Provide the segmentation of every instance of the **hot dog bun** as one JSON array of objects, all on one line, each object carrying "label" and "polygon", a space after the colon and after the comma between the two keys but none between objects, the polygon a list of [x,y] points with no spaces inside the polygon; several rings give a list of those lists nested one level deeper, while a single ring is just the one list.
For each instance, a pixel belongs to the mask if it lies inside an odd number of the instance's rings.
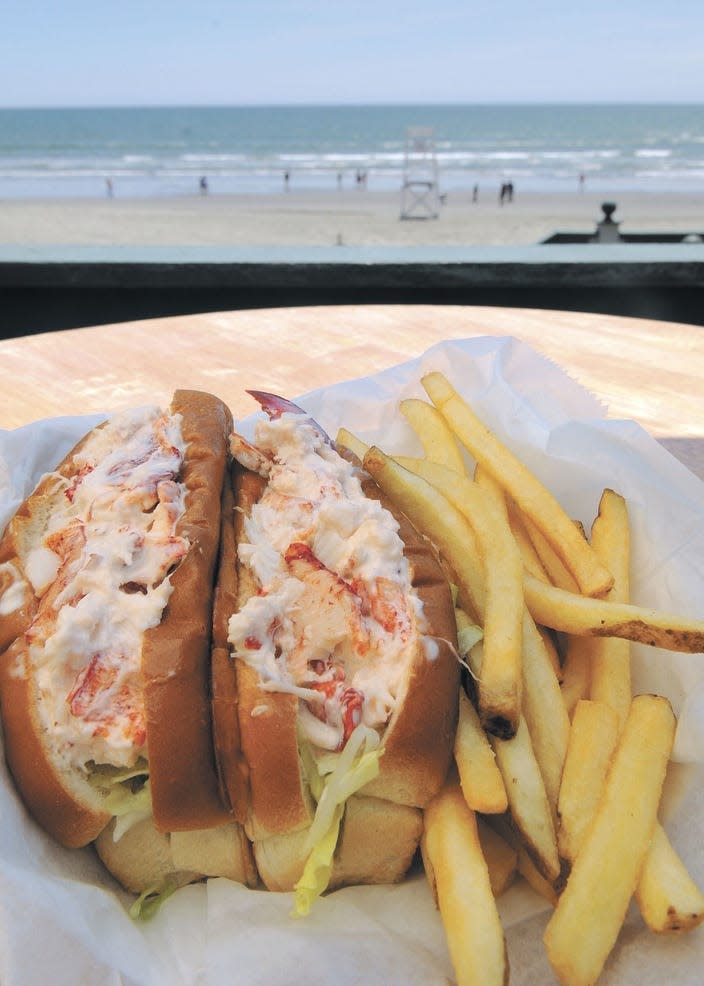
[{"label": "hot dog bun", "polygon": [[220,532],[220,498],[225,474],[226,440],[231,420],[229,411],[216,397],[191,391],[177,391],[167,413],[148,408],[118,416],[88,434],[21,505],[0,543],[0,558],[13,579],[1,598],[0,639],[9,644],[0,657],[0,698],[7,761],[26,806],[42,827],[64,845],[77,848],[95,839],[113,817],[115,786],[126,773],[138,776],[119,786],[123,795],[148,775],[155,823],[162,830],[213,826],[229,818],[219,796],[212,743],[209,680],[212,595]]},{"label": "hot dog bun", "polygon": [[[382,748],[378,776],[368,781],[347,804],[331,878],[340,882],[382,882],[399,879],[409,865],[420,837],[420,812],[441,786],[450,763],[457,712],[459,673],[453,603],[447,582],[434,550],[403,516],[397,516],[369,476],[353,466],[366,500],[376,500],[396,524],[410,584],[381,577],[371,578],[381,596],[367,604],[365,589],[347,563],[343,573],[320,561],[311,547],[330,537],[319,538],[313,519],[307,529],[308,507],[294,491],[290,506],[283,489],[294,489],[290,476],[267,495],[269,481],[243,466],[236,478],[238,562],[238,610],[231,622],[231,637],[237,666],[239,727],[250,787],[247,825],[261,877],[270,889],[290,888],[301,873],[320,791],[302,743],[313,749],[313,760],[322,753],[311,735],[302,734],[302,714],[310,724],[309,691],[295,691],[283,671],[277,680],[272,665],[308,659],[303,681],[316,677],[309,670],[319,663],[360,693],[351,668],[358,667],[373,693],[374,661],[384,679],[384,655],[366,636],[369,622],[375,620],[384,628],[377,634],[397,650],[404,670],[394,682],[394,698],[389,715],[375,726]],[[267,602],[287,578],[286,569],[269,584],[261,584],[248,560],[257,554],[268,557],[255,515],[258,503],[267,511],[281,509],[282,520],[297,508],[303,511],[291,535],[276,532],[282,559],[303,586],[295,601],[293,623],[308,624],[295,639],[272,630],[275,646],[269,658],[258,656],[268,648],[266,619],[276,628],[284,624],[280,612],[267,613]],[[245,447],[240,456],[245,465],[253,464],[266,474],[266,457],[271,451],[266,434],[264,444]],[[349,621],[348,632],[336,633],[328,653],[324,652],[328,623],[335,620],[339,605]],[[288,469],[284,451],[271,454],[275,469]],[[259,611],[268,615],[259,628],[243,615]],[[358,540],[360,554],[366,553],[364,534],[351,530],[345,537]],[[342,749],[349,734],[347,727],[340,746],[328,745],[322,752]],[[319,482],[320,488],[336,483],[326,474]],[[409,594],[396,613],[397,594]],[[311,481],[311,500],[316,502],[316,481]],[[327,461],[334,453],[326,448],[322,455]],[[335,681],[327,677],[323,685],[332,687]],[[281,447],[293,439],[287,433]],[[251,599],[258,605],[245,610]]]},{"label": "hot dog bun", "polygon": [[[296,831],[310,825],[315,808],[300,759],[297,730],[298,699],[293,695],[280,692],[261,692],[259,675],[243,662],[235,661],[238,698],[238,718],[241,741],[241,756],[244,760],[248,783],[245,802],[238,814],[244,815],[250,839],[261,839],[277,833]],[[233,472],[236,510],[234,527],[236,541],[239,545],[246,540],[244,521],[263,492],[266,485],[258,475],[236,467]],[[259,588],[248,566],[237,564],[238,590],[234,612],[240,610]]]},{"label": "hot dog bun", "polygon": [[[157,892],[208,876],[225,876],[254,887],[259,879],[271,890],[291,890],[307,868],[313,843],[320,844],[322,789],[346,791],[337,804],[327,886],[399,881],[411,864],[422,833],[422,809],[441,787],[451,759],[459,690],[454,611],[450,590],[434,550],[388,502],[358,462],[347,462],[304,414],[310,450],[333,469],[320,486],[341,484],[327,511],[342,512],[322,538],[346,559],[336,570],[307,515],[316,511],[316,493],[294,496],[294,529],[288,532],[290,502],[278,491],[273,497],[286,533],[275,562],[293,592],[292,603],[241,638],[233,625],[254,599],[266,607],[270,589],[251,560],[261,548],[252,518],[270,492],[270,458],[251,445],[241,461],[230,464],[227,449],[232,417],[222,401],[200,392],[177,391],[168,410],[140,409],[117,416],[89,433],[23,503],[0,541],[0,700],[7,761],[28,810],[45,830],[66,847],[94,846],[109,871],[132,893]],[[303,682],[262,672],[254,658],[268,633],[277,642],[270,659],[281,667],[297,661]],[[277,636],[288,619],[288,639]]]},{"label": "hot dog bun", "polygon": [[148,892],[158,893],[209,877],[224,877],[249,886],[256,886],[258,879],[251,847],[241,826],[233,820],[211,828],[170,833],[160,832],[155,826],[152,818],[146,818],[133,826],[118,839],[114,839],[114,820],[103,830],[95,841],[96,850],[104,865],[127,891],[137,894]]},{"label": "hot dog bun", "polygon": [[[365,884],[388,884],[400,881],[411,866],[422,832],[422,812],[418,809],[376,798],[353,795],[347,802],[329,884],[329,890],[346,885]],[[288,834],[273,836],[255,843],[254,848],[257,867],[261,878],[270,891],[292,891],[301,876],[307,859],[306,830],[299,830]]]}]

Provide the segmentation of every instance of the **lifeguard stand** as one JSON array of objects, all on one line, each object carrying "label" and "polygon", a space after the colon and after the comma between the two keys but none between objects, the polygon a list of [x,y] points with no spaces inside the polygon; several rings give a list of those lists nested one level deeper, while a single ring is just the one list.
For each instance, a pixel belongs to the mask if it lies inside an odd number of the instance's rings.
[{"label": "lifeguard stand", "polygon": [[434,129],[425,127],[407,128],[403,180],[401,195],[401,219],[437,219],[439,215],[440,198],[438,180],[438,169],[434,135]]}]

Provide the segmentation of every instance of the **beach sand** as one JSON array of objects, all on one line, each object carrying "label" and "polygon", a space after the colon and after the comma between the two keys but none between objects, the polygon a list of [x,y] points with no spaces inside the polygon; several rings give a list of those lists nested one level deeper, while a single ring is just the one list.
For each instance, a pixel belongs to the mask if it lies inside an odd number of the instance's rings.
[{"label": "beach sand", "polygon": [[704,232],[704,195],[624,192],[611,196],[589,190],[552,194],[516,191],[513,202],[500,205],[496,191],[480,189],[478,202],[472,202],[471,190],[450,191],[437,219],[400,220],[401,192],[349,189],[317,192],[293,189],[270,195],[200,195],[147,199],[110,198],[54,199],[7,199],[0,201],[0,244],[168,245],[347,246],[400,246],[523,245],[538,243],[555,232],[594,232],[605,198],[618,203],[615,219],[621,221],[621,232],[684,231]]}]

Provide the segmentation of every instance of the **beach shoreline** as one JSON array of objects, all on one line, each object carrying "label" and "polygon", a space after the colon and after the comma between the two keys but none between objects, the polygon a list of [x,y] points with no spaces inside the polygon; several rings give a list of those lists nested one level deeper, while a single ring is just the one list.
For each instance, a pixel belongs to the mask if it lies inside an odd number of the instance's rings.
[{"label": "beach shoreline", "polygon": [[[498,188],[479,188],[478,200],[473,202],[472,189],[450,189],[435,219],[401,219],[401,192],[371,189],[297,190],[272,194],[222,195],[213,193],[151,198],[122,198],[117,194],[105,198],[0,199],[0,245],[109,245],[366,246],[528,245],[538,243],[557,232],[593,233],[602,214],[601,203],[611,197],[590,189],[551,193],[517,189],[513,201],[500,204]],[[704,233],[704,197],[691,192],[643,192],[621,191],[610,199],[618,204],[615,216],[623,233],[682,232]]]}]

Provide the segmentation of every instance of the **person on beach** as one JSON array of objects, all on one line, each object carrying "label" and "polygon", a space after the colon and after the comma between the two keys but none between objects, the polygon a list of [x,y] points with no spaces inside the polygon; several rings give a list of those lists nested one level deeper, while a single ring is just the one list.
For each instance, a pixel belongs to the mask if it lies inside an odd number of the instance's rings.
[{"label": "person on beach", "polygon": [[290,174],[288,170],[284,172],[284,185],[285,191],[289,191]]},{"label": "person on beach", "polygon": [[202,176],[200,179],[199,186],[201,195],[206,195],[208,191],[208,182],[206,176]]},{"label": "person on beach", "polygon": [[108,198],[112,198],[114,193],[112,180],[109,177],[105,179],[106,194]]}]

